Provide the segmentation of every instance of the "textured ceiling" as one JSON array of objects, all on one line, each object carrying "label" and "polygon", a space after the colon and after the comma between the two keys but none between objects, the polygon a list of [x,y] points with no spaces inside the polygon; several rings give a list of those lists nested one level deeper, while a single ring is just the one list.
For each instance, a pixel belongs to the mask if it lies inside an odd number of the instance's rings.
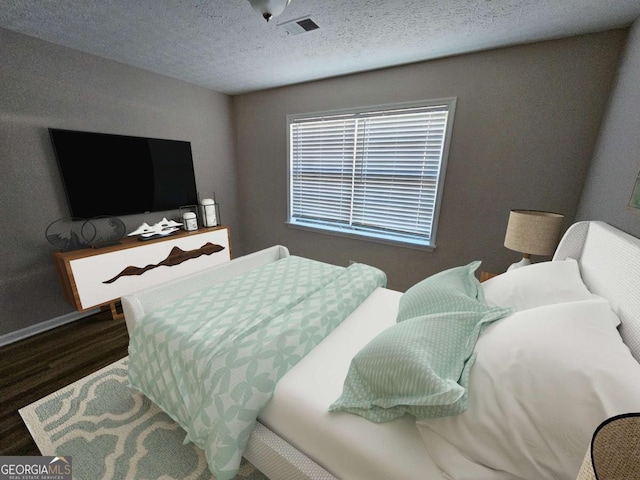
[{"label": "textured ceiling", "polygon": [[[630,25],[640,14],[640,0],[294,0],[281,16],[267,23],[254,11],[247,0],[0,0],[0,27],[179,79],[228,94],[235,94],[485,49],[598,31]],[[321,28],[298,36],[288,35],[278,24],[310,15]]]}]

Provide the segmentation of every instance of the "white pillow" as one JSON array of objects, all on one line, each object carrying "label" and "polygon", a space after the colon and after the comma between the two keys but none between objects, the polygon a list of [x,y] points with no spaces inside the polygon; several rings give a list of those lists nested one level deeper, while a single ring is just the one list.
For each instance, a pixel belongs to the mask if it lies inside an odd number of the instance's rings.
[{"label": "white pillow", "polygon": [[[613,313],[605,299],[593,299],[586,301],[558,304],[517,312],[487,327],[476,344],[477,360],[470,374],[467,411],[457,416],[429,419],[419,419],[416,423],[429,454],[441,469],[455,479],[476,478],[491,479],[518,478],[534,480],[547,479],[575,479],[595,428],[605,419],[617,414],[640,410],[640,368],[614,326]],[[459,463],[460,454],[464,455],[465,461]]]},{"label": "white pillow", "polygon": [[[577,261],[573,258],[561,261],[543,262],[519,268],[494,277],[482,283],[485,300],[491,306],[506,306],[518,311],[554,304],[586,300],[594,298],[603,298],[591,293],[582,281]],[[619,318],[615,317],[615,327],[620,324]]]}]

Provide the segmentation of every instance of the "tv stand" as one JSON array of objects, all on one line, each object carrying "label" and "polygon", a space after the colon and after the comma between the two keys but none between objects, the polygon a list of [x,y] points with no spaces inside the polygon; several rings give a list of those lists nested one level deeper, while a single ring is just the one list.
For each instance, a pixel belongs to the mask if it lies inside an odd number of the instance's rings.
[{"label": "tv stand", "polygon": [[117,319],[123,316],[119,307],[120,296],[125,295],[229,261],[231,257],[229,231],[228,227],[221,226],[210,228],[201,228],[195,231],[181,231],[173,235],[143,242],[135,238],[125,238],[118,245],[105,246],[99,249],[88,248],[66,252],[56,251],[52,254],[65,299],[78,311],[84,311],[99,307],[110,312],[112,318]]}]

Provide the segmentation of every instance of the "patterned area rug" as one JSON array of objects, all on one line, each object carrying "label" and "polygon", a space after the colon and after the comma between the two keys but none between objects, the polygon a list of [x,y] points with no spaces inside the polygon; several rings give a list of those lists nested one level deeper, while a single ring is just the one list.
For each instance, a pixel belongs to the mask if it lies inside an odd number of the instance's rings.
[{"label": "patterned area rug", "polygon": [[[23,408],[19,412],[43,455],[71,456],[73,463],[73,478],[84,480],[109,479],[179,479],[210,480],[214,478],[208,469],[204,452],[190,443],[183,446],[185,431],[143,395],[127,386],[127,357]],[[264,475],[244,459],[236,479],[267,480]]]}]

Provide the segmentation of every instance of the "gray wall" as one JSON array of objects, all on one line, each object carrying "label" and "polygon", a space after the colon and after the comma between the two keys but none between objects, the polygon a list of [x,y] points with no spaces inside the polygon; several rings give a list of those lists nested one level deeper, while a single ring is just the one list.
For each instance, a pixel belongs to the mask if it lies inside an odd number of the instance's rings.
[{"label": "gray wall", "polygon": [[619,69],[616,83],[612,91],[611,100],[607,111],[578,212],[578,220],[602,220],[636,236],[640,236],[640,209],[633,209],[628,206],[634,184],[640,169],[640,20],[637,20],[632,27],[626,50]]},{"label": "gray wall", "polygon": [[[476,259],[484,260],[483,269],[499,272],[519,256],[501,246],[509,208],[535,208],[559,211],[567,215],[566,227],[573,220],[619,57],[625,45],[626,30],[479,53],[230,98],[205,89],[0,29],[0,160],[2,176],[0,206],[4,229],[0,241],[2,260],[0,275],[0,336],[69,315],[75,310],[64,302],[50,256],[53,247],[43,237],[49,223],[69,214],[46,128],[53,127],[191,140],[199,191],[215,191],[222,208],[222,221],[231,227],[234,256],[277,243],[288,245],[293,253],[342,264],[354,259],[379,266],[388,273],[390,287],[402,290],[433,272]],[[436,251],[427,252],[286,228],[286,114],[450,96],[459,97]],[[616,93],[618,105],[630,118],[637,99],[639,41],[637,25]],[[598,205],[602,200],[589,194],[612,168],[609,156],[602,156],[602,141],[580,211],[591,218],[590,205]],[[161,215],[123,218],[130,230],[144,221],[157,222]],[[635,164],[624,170],[626,203],[631,187],[628,170],[637,172],[637,142]],[[608,121],[607,130],[621,130],[625,139],[636,138]],[[626,96],[637,98],[625,111]],[[614,206],[602,219],[622,208]],[[624,162],[633,162],[625,152]]]},{"label": "gray wall", "polygon": [[[184,140],[191,141],[198,190],[214,192],[220,204],[222,221],[231,226],[232,242],[237,228],[234,151],[230,97],[182,82],[0,29],[0,163],[1,167],[0,216],[2,220],[0,286],[0,335],[25,328],[75,311],[63,299],[50,255],[53,248],[44,237],[47,226],[56,219],[70,216],[47,129],[53,127]],[[162,219],[162,214],[125,218],[129,231],[146,221],[154,223]],[[112,191],[95,194],[116,195],[119,187],[114,185]]]},{"label": "gray wall", "polygon": [[[240,200],[241,226],[245,250],[250,251],[278,243],[288,246],[292,253],[343,265],[353,260],[375,265],[387,272],[390,287],[401,291],[436,271],[478,259],[483,260],[482,269],[500,272],[520,256],[502,247],[509,210],[515,208],[550,210],[566,214],[565,227],[573,222],[619,58],[624,48],[627,30],[617,30],[603,33],[478,53],[238,96],[233,99],[234,106]],[[286,115],[291,114],[452,96],[458,98],[438,233],[436,251],[429,252],[288,228],[285,224],[287,209],[286,173],[287,169]]]}]

